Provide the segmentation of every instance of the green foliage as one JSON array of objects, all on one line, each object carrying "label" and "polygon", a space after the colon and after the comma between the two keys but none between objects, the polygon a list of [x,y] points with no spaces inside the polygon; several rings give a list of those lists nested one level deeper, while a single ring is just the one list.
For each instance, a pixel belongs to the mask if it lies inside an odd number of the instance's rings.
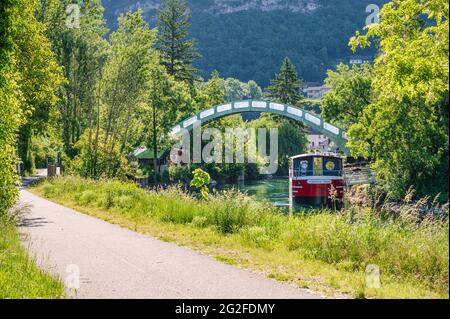
[{"label": "green foliage", "polygon": [[248,81],[246,86],[248,91],[247,95],[248,99],[261,99],[263,96],[262,90],[259,86],[256,81],[252,80]]},{"label": "green foliage", "polygon": [[[291,58],[306,81],[322,81],[325,77],[326,71],[341,62],[347,63],[352,54],[346,45],[349,37],[353,35],[354,31],[364,26],[367,15],[366,6],[373,3],[380,6],[388,0],[361,0],[357,1],[341,0],[314,0],[318,7],[312,12],[294,12],[288,9],[270,10],[259,9],[226,11],[229,7],[243,9],[250,4],[247,0],[224,1],[198,0],[186,0],[192,14],[190,36],[198,40],[198,49],[203,58],[196,61],[195,66],[202,70],[202,76],[206,78],[214,70],[218,70],[225,78],[232,77],[245,81],[254,80],[261,86],[269,86],[269,81],[278,70],[279,63],[286,55]],[[138,0],[103,0],[109,25],[113,28],[116,21],[115,11],[137,4]],[[285,0],[280,2],[295,6],[299,5],[299,0]],[[376,52],[375,47],[364,51],[364,55],[374,56]],[[149,10],[147,14],[148,21],[153,21],[156,11]],[[251,1],[250,6],[255,3],[263,3],[260,1]]]},{"label": "green foliage", "polygon": [[37,14],[40,20],[47,26],[46,33],[51,42],[59,64],[63,67],[64,76],[67,81],[58,89],[58,108],[59,114],[58,121],[62,131],[61,135],[64,145],[64,151],[72,159],[76,154],[73,148],[85,129],[93,127],[99,114],[98,106],[99,98],[99,88],[100,70],[104,61],[107,47],[105,22],[103,18],[103,8],[100,0],[85,0],[80,8],[80,28],[70,28],[65,24],[70,17],[66,11],[68,5],[74,3],[72,0],[49,0],[40,2],[41,7]]},{"label": "green foliage", "polygon": [[[146,128],[144,132],[146,144],[153,150],[153,156],[155,159],[159,150],[171,148],[171,141],[168,135],[169,131],[173,124],[178,122],[190,115],[194,107],[194,102],[191,96],[189,88],[187,84],[183,82],[178,82],[166,72],[165,68],[161,66],[155,66],[150,72],[150,77],[148,83],[148,90],[146,98],[145,107],[141,119],[146,124]],[[153,170],[156,175],[157,170],[157,163],[155,160]]]},{"label": "green foliage", "polygon": [[254,128],[264,128],[268,131],[273,128],[278,128],[278,168],[277,175],[287,175],[289,168],[289,157],[306,152],[307,139],[303,130],[303,126],[288,119],[265,113],[258,119],[249,123]]},{"label": "green foliage", "polygon": [[56,56],[52,50],[51,42],[46,38],[46,26],[35,18],[38,6],[38,1],[32,0],[20,11],[21,18],[17,20],[19,23],[16,30],[15,53],[14,67],[19,71],[16,78],[18,87],[20,87],[22,100],[22,108],[26,115],[26,123],[23,123],[19,130],[20,136],[18,143],[18,153],[24,165],[25,171],[29,172],[33,172],[34,168],[34,157],[31,150],[31,139],[35,132],[40,133],[46,130],[48,126],[54,119],[56,115],[56,90],[63,81],[62,69],[57,65]]},{"label": "green foliage", "polygon": [[267,89],[267,95],[271,100],[292,105],[300,105],[303,97],[300,93],[301,88],[302,84],[302,80],[298,78],[297,73],[295,67],[290,60],[286,57],[283,61],[281,66],[280,71],[276,76],[274,80],[271,80],[271,85]]},{"label": "green foliage", "polygon": [[128,13],[120,17],[118,30],[110,35],[109,47],[107,51],[106,60],[102,69],[101,78],[96,87],[99,92],[97,98],[95,123],[93,119],[84,134],[86,139],[77,150],[83,149],[84,153],[77,157],[77,163],[83,160],[82,169],[77,170],[85,176],[98,177],[98,176],[123,177],[125,173],[124,155],[130,152],[133,146],[142,142],[145,123],[142,119],[147,110],[147,98],[151,71],[158,66],[158,58],[153,46],[156,39],[156,31],[150,29],[143,19],[141,10],[133,13]]},{"label": "green foliage", "polygon": [[114,143],[119,140],[122,151],[129,150],[129,142],[134,145],[132,137],[138,137],[144,127],[139,115],[145,112],[145,104],[147,100],[148,81],[150,80],[151,72],[157,65],[157,54],[153,48],[156,38],[155,30],[150,30],[147,24],[143,20],[141,10],[133,13],[128,13],[120,17],[118,30],[110,35],[110,47],[103,71],[102,82],[103,101],[105,105],[104,115],[101,119],[106,132],[106,143]]},{"label": "green foliage", "polygon": [[[210,79],[206,82],[197,83],[195,99],[196,110],[198,111],[203,110],[212,106],[220,104],[225,101],[225,80],[221,78],[217,72],[213,72]],[[223,163],[219,164],[213,163],[203,163],[201,164],[194,164],[194,167],[199,167],[209,172],[213,179],[225,179],[234,180],[239,176],[244,168],[244,164],[234,163]],[[204,125],[203,128],[207,128],[210,127],[219,129],[223,133],[226,128],[233,128],[244,127],[244,123],[240,115],[232,115],[218,119]]]},{"label": "green foliage", "polygon": [[206,172],[199,168],[195,169],[192,173],[193,177],[190,183],[190,186],[195,188],[200,191],[202,198],[205,199],[208,197],[209,193],[208,185],[209,185],[211,180],[210,175]]},{"label": "green foliage", "polygon": [[22,119],[21,112],[21,108],[19,96],[20,93],[15,82],[9,72],[4,72],[4,69],[0,69],[0,75],[6,83],[0,86],[0,175],[0,217],[6,210],[11,207],[18,197],[18,190],[16,186],[19,182],[16,169],[17,160],[16,156],[15,143],[17,138],[16,133]]},{"label": "green foliage", "polygon": [[226,102],[236,101],[240,100],[249,99],[261,99],[263,96],[262,90],[255,81],[250,81],[246,83],[240,81],[234,78],[226,78],[223,84],[224,86],[225,96],[224,98]]},{"label": "green foliage", "polygon": [[371,91],[373,67],[366,63],[360,66],[356,65],[350,66],[343,64],[338,64],[336,71],[328,70],[325,85],[332,90],[326,93],[321,102],[321,115],[328,121],[332,121],[344,129],[348,129],[353,124],[357,123],[363,111],[371,103]]},{"label": "green foliage", "polygon": [[375,62],[373,82],[373,101],[364,111],[359,122],[351,126],[348,132],[350,139],[348,144],[353,154],[367,156],[371,154],[376,161],[374,167],[380,180],[388,192],[399,199],[411,186],[416,187],[418,196],[441,193],[443,199],[448,198],[448,112],[449,108],[448,99],[449,72],[448,65],[448,2],[441,0],[420,1],[412,0],[399,1],[394,0],[381,9],[381,23],[368,27],[366,36],[358,34],[349,41],[353,48],[360,46],[365,47],[371,44],[371,39],[375,38],[380,47],[380,53]]},{"label": "green foliage", "polygon": [[382,274],[382,281],[392,280],[400,282],[411,282],[448,296],[449,260],[448,210],[443,213],[442,219],[427,216],[421,221],[416,218],[410,218],[412,210],[417,213],[418,209],[411,209],[408,204],[399,208],[400,214],[393,215],[373,208],[352,208],[339,214],[323,211],[311,212],[307,214],[284,215],[276,207],[256,201],[236,191],[211,194],[206,200],[197,200],[176,188],[154,191],[145,191],[132,184],[127,184],[116,181],[95,181],[69,177],[61,179],[54,179],[39,185],[37,190],[49,198],[60,200],[89,208],[104,209],[118,214],[133,221],[152,220],[195,227],[219,234],[227,235],[228,240],[242,243],[247,247],[256,247],[296,253],[298,257],[323,262],[350,271],[353,279],[359,273],[364,273],[367,264],[375,264],[380,267]]},{"label": "green foliage", "polygon": [[164,0],[157,14],[158,24],[157,23],[158,33],[158,38],[157,45],[161,55],[161,62],[166,68],[168,73],[173,76],[176,80],[185,81],[191,84],[197,77],[197,70],[192,66],[192,62],[200,57],[195,48],[195,41],[188,39],[188,33],[190,16],[189,9],[187,8],[184,0]]},{"label": "green foliage", "polygon": [[31,138],[34,130],[43,129],[55,110],[54,108],[56,100],[55,91],[62,81],[61,70],[57,65],[55,56],[51,49],[51,45],[45,36],[45,26],[36,19],[37,0],[31,1],[12,1],[2,2],[0,34],[2,38],[2,46],[0,50],[0,187],[0,213],[2,213],[13,204],[17,197],[16,152],[17,133],[20,127],[19,153],[27,170],[32,170],[34,165],[31,149]]},{"label": "green foliage", "polygon": [[95,152],[95,162],[92,161],[92,149],[89,140],[89,132],[86,130],[74,147],[78,155],[71,161],[66,169],[70,173],[74,173],[84,177],[101,178],[114,178],[125,179],[128,174],[130,169],[126,158],[123,153],[121,153],[119,143],[116,141],[114,145],[104,143],[105,135],[104,131],[100,130],[98,138],[98,143]]},{"label": "green foliage", "polygon": [[47,298],[63,298],[65,294],[64,289],[64,284],[38,268],[32,259],[29,258],[25,250],[22,246],[19,234],[13,222],[4,216],[0,215],[0,299],[24,299]]},{"label": "green foliage", "polygon": [[0,10],[0,112],[0,217],[5,214],[6,210],[11,207],[17,198],[18,194],[18,190],[15,184],[19,182],[16,170],[17,161],[15,157],[16,151],[15,152],[16,132],[22,120],[21,99],[21,94],[15,78],[18,74],[18,71],[14,69],[14,44],[18,22],[23,3],[21,1],[7,0],[2,3],[2,10]]},{"label": "green foliage", "polygon": [[169,173],[169,177],[173,180],[178,181],[185,182],[187,183],[191,177],[191,171],[190,171],[188,166],[186,165],[170,165],[168,169]]},{"label": "green foliage", "polygon": [[225,99],[225,91],[224,80],[222,79],[217,71],[213,71],[209,80],[205,82],[198,82],[196,86],[195,97],[196,106],[196,110],[199,111],[205,109],[209,107],[223,103]]},{"label": "green foliage", "polygon": [[63,147],[62,142],[58,137],[55,132],[52,132],[46,136],[42,135],[33,136],[31,143],[31,150],[35,160],[36,168],[45,168],[47,165],[47,161],[51,163],[55,163],[59,154],[63,151]]}]

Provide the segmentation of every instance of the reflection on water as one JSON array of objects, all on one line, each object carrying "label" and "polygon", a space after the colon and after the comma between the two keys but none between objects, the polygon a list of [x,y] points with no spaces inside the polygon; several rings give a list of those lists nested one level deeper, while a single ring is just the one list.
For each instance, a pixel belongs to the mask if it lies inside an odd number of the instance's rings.
[{"label": "reflection on water", "polygon": [[241,182],[233,184],[228,184],[219,186],[218,189],[225,189],[236,188],[260,201],[268,201],[272,203],[276,206],[287,207],[289,206],[289,183],[288,178],[272,179],[253,181],[245,182]]}]

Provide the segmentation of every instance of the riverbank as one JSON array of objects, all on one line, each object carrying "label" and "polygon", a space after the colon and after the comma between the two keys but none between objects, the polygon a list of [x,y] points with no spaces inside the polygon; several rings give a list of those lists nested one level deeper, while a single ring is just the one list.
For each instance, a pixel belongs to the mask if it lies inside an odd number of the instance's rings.
[{"label": "riverbank", "polygon": [[[332,295],[343,293],[353,297],[396,298],[448,298],[448,219],[441,221],[429,219],[425,222],[412,221],[405,216],[386,216],[370,209],[353,209],[337,214],[325,210],[308,215],[288,216],[272,205],[259,203],[240,193],[233,191],[212,195],[207,201],[199,201],[174,188],[157,192],[139,189],[136,185],[112,181],[95,181],[72,177],[64,177],[42,182],[30,191],[59,203],[110,222],[200,251],[224,262],[260,272],[269,277]],[[373,285],[367,285],[367,277],[375,280]],[[373,272],[367,274],[366,269]]]},{"label": "riverbank", "polygon": [[41,299],[54,298],[64,298],[65,294],[62,282],[37,267],[33,259],[27,255],[27,253],[21,244],[19,233],[14,222],[5,216],[0,216],[0,299],[16,299],[20,298],[31,299],[37,298]]}]

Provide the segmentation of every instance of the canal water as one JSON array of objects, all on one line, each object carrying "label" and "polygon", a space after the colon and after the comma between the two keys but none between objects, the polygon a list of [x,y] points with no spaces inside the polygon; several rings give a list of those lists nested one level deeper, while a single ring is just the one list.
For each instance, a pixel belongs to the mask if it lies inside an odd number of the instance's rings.
[{"label": "canal water", "polygon": [[268,201],[276,206],[283,207],[289,207],[289,183],[288,178],[278,178],[276,179],[268,179],[262,180],[241,182],[232,184],[228,184],[219,186],[218,189],[225,189],[236,188],[254,198],[259,201]]}]

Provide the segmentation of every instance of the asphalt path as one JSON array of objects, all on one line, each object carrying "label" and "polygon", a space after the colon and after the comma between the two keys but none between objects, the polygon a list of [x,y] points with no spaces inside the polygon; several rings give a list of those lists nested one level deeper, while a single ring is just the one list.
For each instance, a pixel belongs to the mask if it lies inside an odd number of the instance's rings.
[{"label": "asphalt path", "polygon": [[241,298],[296,298],[300,299],[321,297],[312,292],[270,279],[250,271],[220,262],[210,257],[172,243],[167,243],[75,211],[42,198],[22,189],[20,196],[21,204],[30,205],[30,213],[26,215],[20,228],[25,235],[24,243],[40,266],[58,276],[66,285],[69,298],[214,298],[220,299]]}]

